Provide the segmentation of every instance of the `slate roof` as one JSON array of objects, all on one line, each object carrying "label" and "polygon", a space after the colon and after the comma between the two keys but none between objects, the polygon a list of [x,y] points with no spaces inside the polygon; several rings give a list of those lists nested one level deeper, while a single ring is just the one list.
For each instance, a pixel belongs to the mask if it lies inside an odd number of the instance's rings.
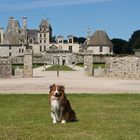
[{"label": "slate roof", "polygon": [[48,20],[44,19],[42,19],[40,25],[43,26],[49,26]]},{"label": "slate roof", "polygon": [[27,32],[28,38],[32,38],[35,39],[35,43],[37,40],[38,34],[38,30],[34,29],[27,29]]},{"label": "slate roof", "polygon": [[102,30],[96,30],[98,31],[94,31],[96,32],[91,36],[89,41],[87,45],[90,46],[113,46],[113,45],[106,32]]}]

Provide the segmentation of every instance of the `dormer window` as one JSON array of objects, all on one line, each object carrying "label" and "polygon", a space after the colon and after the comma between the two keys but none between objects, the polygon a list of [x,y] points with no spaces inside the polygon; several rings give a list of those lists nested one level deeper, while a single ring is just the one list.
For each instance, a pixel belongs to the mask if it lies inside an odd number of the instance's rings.
[{"label": "dormer window", "polygon": [[59,40],[59,43],[62,43],[62,40]]},{"label": "dormer window", "polygon": [[69,43],[72,43],[72,39],[69,39]]}]

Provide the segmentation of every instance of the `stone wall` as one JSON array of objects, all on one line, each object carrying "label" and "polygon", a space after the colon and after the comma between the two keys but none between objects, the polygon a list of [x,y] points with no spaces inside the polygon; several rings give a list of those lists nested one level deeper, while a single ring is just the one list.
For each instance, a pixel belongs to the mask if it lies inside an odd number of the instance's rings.
[{"label": "stone wall", "polygon": [[106,71],[107,71],[106,75],[109,77],[116,77],[124,79],[130,79],[128,78],[135,79],[140,79],[140,58],[138,57],[133,56],[130,56],[126,57],[114,57],[114,58],[112,57],[108,58],[107,62],[106,60]]},{"label": "stone wall", "polygon": [[12,75],[12,64],[10,59],[6,58],[4,58],[0,57],[0,78],[10,78]]},{"label": "stone wall", "polygon": [[[33,63],[53,64],[53,61],[57,55],[60,59],[60,64],[62,64],[62,61],[65,60],[66,64],[80,63],[84,61],[83,58],[84,60],[84,56],[79,54],[73,53],[45,53],[42,55],[33,55]],[[22,56],[18,56],[20,57],[13,57],[12,59],[12,63],[15,64],[23,64],[24,62],[24,60]]]}]

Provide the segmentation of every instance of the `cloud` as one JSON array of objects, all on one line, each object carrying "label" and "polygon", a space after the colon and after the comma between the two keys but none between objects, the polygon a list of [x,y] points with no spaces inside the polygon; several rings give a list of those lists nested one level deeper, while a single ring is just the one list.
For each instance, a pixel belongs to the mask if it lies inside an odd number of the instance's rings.
[{"label": "cloud", "polygon": [[49,7],[60,6],[75,5],[83,4],[87,4],[92,3],[90,4],[99,3],[111,1],[113,0],[32,0],[28,1],[16,2],[14,4],[14,0],[13,1],[13,3],[11,4],[1,4],[0,7],[0,11],[6,11],[25,10],[29,9],[42,8]]}]

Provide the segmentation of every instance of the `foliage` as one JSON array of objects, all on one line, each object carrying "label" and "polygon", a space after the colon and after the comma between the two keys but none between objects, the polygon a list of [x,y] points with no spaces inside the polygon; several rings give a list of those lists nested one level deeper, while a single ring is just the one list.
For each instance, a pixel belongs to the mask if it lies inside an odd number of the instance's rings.
[{"label": "foliage", "polygon": [[132,47],[134,48],[132,49],[140,49],[140,30],[138,30],[134,32],[131,37],[129,41],[129,45]]},{"label": "foliage", "polygon": [[50,115],[50,109],[48,101],[48,95],[44,94],[45,95],[0,95],[0,139],[3,140],[64,140],[109,140],[139,140],[140,136],[140,127],[139,123],[140,121],[140,95],[136,95],[132,94],[132,95],[127,94],[119,95],[89,95],[85,94],[77,95],[67,95],[67,96],[71,103],[72,107],[76,112],[79,119],[78,122],[62,124],[53,124]]},{"label": "foliage", "polygon": [[83,44],[86,40],[86,38],[82,37],[74,37],[74,42],[78,42],[79,44]]},{"label": "foliage", "polygon": [[114,54],[132,54],[133,52],[132,47],[129,46],[127,41],[121,39],[115,38],[111,40],[113,44],[113,50]]}]

